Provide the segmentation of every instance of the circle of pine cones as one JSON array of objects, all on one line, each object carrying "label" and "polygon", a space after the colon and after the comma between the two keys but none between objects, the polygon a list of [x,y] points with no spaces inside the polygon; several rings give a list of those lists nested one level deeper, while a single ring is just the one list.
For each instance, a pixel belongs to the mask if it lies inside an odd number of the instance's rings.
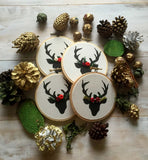
[{"label": "circle of pine cones", "polygon": [[104,123],[104,124],[100,122],[97,122],[93,123],[93,124],[89,131],[89,134],[92,139],[97,140],[105,138],[107,135],[108,129],[107,129],[109,125],[108,123]]},{"label": "circle of pine cones", "polygon": [[15,83],[20,89],[28,91],[26,90],[28,90],[34,87],[38,82],[40,78],[40,73],[37,67],[35,67],[35,65],[33,63],[29,62],[22,62],[20,63],[14,67],[14,69],[11,74],[12,75],[11,77],[14,81]]},{"label": "circle of pine cones", "polygon": [[39,40],[38,37],[40,36],[36,36],[35,33],[31,32],[27,32],[25,33],[20,35],[17,39],[12,42],[14,44],[13,48],[19,48],[17,51],[17,53],[20,53],[31,52],[35,50],[39,44]]}]

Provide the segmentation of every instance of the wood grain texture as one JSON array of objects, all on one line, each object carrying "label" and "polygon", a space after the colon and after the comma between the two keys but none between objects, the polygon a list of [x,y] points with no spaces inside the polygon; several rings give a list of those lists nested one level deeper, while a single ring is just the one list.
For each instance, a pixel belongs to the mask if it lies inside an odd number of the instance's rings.
[{"label": "wood grain texture", "polygon": [[[110,124],[109,129],[108,138],[97,143],[90,140],[87,133],[85,136],[78,136],[76,140],[73,143],[73,149],[71,154],[67,154],[65,147],[66,143],[65,140],[61,147],[54,154],[39,152],[35,144],[33,137],[25,132],[16,114],[16,105],[12,106],[4,106],[0,104],[0,160],[45,160],[49,159],[54,160],[76,160],[74,159],[83,160],[97,160],[98,158],[102,160],[123,160],[127,159],[136,160],[147,160],[148,158],[147,148],[148,142],[148,102],[147,98],[148,80],[148,73],[147,69],[148,65],[148,25],[147,21],[148,13],[148,0],[104,0],[105,1],[97,0],[88,0],[84,1],[72,0],[47,1],[45,0],[41,1],[37,0],[0,0],[0,72],[1,72],[13,67],[21,61],[30,61],[35,63],[35,59],[36,53],[23,55],[19,54],[16,54],[16,49],[12,48],[12,41],[16,39],[20,34],[29,31],[35,32],[39,37],[41,42],[50,37],[50,33],[54,32],[53,26],[52,26],[55,19],[58,15],[64,12],[68,12],[72,16],[77,16],[79,19],[79,25],[77,29],[82,32],[83,20],[84,13],[93,13],[95,18],[93,23],[92,42],[96,44],[102,49],[106,41],[100,38],[98,35],[96,27],[100,19],[107,19],[111,22],[115,16],[121,15],[125,16],[128,22],[128,30],[140,32],[144,37],[144,41],[141,45],[137,53],[135,54],[137,59],[142,61],[144,65],[144,69],[145,73],[143,79],[139,83],[139,91],[140,93],[137,99],[133,99],[131,100],[140,107],[140,118],[137,122],[131,121],[126,115],[122,115],[116,108],[111,116],[107,120]],[[36,22],[36,15],[40,12],[45,12],[48,16],[48,21],[46,25],[41,27]],[[64,35],[72,39],[73,30],[69,27]],[[110,73],[113,67],[113,59],[107,57],[109,61],[109,68],[108,75],[110,78]],[[35,88],[29,92],[31,93],[26,92],[27,97],[34,98]],[[83,122],[78,119],[76,119],[78,123]],[[46,120],[49,124],[54,122]],[[61,123],[55,123],[61,126]],[[115,5],[111,5],[112,2]]]},{"label": "wood grain texture", "polygon": [[0,3],[0,5],[5,6],[3,5],[9,6],[7,5],[12,5],[16,6],[21,5],[34,5],[32,6],[39,5],[37,6],[46,5],[44,6],[49,5],[79,5],[83,4],[85,5],[89,5],[96,4],[94,5],[101,4],[138,4],[136,3],[143,4],[141,3],[145,4],[148,3],[148,1],[146,0],[102,0],[104,1],[100,0],[84,0],[86,1],[82,0],[83,1],[77,0],[60,0],[56,1],[46,0],[30,0],[32,1],[28,0],[1,0]]}]

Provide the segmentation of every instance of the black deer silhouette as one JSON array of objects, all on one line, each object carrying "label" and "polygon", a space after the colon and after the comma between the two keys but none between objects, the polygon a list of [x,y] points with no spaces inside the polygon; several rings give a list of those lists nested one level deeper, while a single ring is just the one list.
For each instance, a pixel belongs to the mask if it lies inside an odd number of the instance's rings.
[{"label": "black deer silhouette", "polygon": [[104,93],[102,94],[99,92],[96,93],[99,95],[94,94],[92,97],[92,92],[88,95],[87,93],[88,89],[85,89],[85,87],[89,82],[90,81],[84,82],[82,79],[82,91],[85,96],[84,96],[83,100],[85,104],[89,104],[89,109],[90,109],[93,116],[97,116],[96,115],[99,111],[100,110],[100,106],[102,103],[106,103],[107,99],[105,96],[107,93],[109,84],[106,85],[102,80],[103,86],[102,88]]},{"label": "black deer silhouette", "polygon": [[45,93],[50,96],[48,99],[49,103],[53,104],[54,102],[55,104],[55,105],[61,114],[65,114],[64,113],[67,107],[67,104],[66,103],[69,98],[69,96],[70,86],[71,86],[69,82],[68,84],[67,80],[65,85],[67,88],[67,89],[65,92],[62,88],[61,91],[63,93],[59,94],[58,93],[57,95],[55,90],[52,95],[50,92],[51,88],[47,89],[47,86],[51,83],[50,81],[46,83],[44,82],[43,81],[43,86],[45,90]]},{"label": "black deer silhouette", "polygon": [[[63,53],[59,53],[62,55],[60,56],[58,56],[56,57],[54,52],[51,56],[51,48],[49,51],[48,49],[50,45],[51,47],[52,43],[48,44],[47,45],[45,41],[45,46],[44,46],[46,53],[49,57],[47,60],[48,63],[53,65],[53,68],[61,68],[61,58],[62,60],[61,56],[62,58]],[[65,50],[68,46],[68,45],[65,41],[64,43],[66,47],[66,48],[64,48]],[[56,73],[60,72],[62,70],[55,70]]]},{"label": "black deer silhouette", "polygon": [[78,51],[82,49],[83,48],[79,48],[75,47],[74,52],[74,57],[77,61],[75,64],[76,67],[79,68],[80,68],[80,72],[83,74],[89,72],[91,72],[91,67],[98,67],[98,64],[94,64],[99,60],[99,58],[101,54],[101,51],[99,54],[98,52],[94,47],[96,54],[94,54],[95,58],[93,61],[92,58],[89,58],[89,60],[90,62],[87,61],[85,57],[84,57],[80,59],[79,58],[80,54],[77,54]]}]

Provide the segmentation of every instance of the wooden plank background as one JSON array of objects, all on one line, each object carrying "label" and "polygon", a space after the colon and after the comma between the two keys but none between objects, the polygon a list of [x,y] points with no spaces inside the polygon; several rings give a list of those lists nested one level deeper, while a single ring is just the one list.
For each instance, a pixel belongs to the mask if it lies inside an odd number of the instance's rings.
[{"label": "wooden plank background", "polygon": [[[21,61],[30,61],[35,63],[35,53],[30,55],[26,54],[24,55],[16,54],[16,49],[11,48],[12,44],[11,42],[17,38],[22,33],[31,31],[34,32],[40,36],[40,41],[47,39],[54,30],[52,26],[55,19],[60,13],[67,12],[71,17],[75,16],[79,18],[79,25],[77,30],[82,31],[83,21],[83,17],[85,13],[93,13],[95,18],[93,23],[92,42],[103,48],[105,41],[99,38],[96,27],[100,19],[107,19],[111,22],[115,16],[121,15],[125,16],[128,22],[128,30],[140,32],[144,37],[144,41],[141,45],[137,53],[135,53],[137,59],[143,61],[145,74],[139,86],[140,93],[137,99],[132,100],[140,107],[140,119],[136,122],[131,121],[128,117],[124,116],[116,109],[107,121],[110,123],[108,136],[107,138],[96,143],[90,140],[87,133],[85,136],[78,136],[73,144],[73,149],[71,154],[66,154],[65,144],[65,140],[61,147],[54,153],[42,153],[38,151],[36,145],[32,136],[25,132],[16,114],[16,106],[6,106],[0,105],[0,160],[44,160],[48,159],[55,160],[76,160],[74,159],[83,160],[95,160],[99,159],[104,160],[123,160],[127,159],[134,160],[148,160],[148,154],[147,150],[148,144],[148,103],[147,96],[148,82],[147,84],[148,77],[147,64],[148,56],[148,25],[147,21],[148,17],[148,0],[103,0],[105,1],[97,0],[92,1],[90,0],[83,1],[73,0],[65,0],[53,1],[41,0],[43,1],[35,0],[0,0],[0,72],[1,72],[13,67]],[[45,27],[40,27],[36,22],[36,15],[40,12],[45,12],[48,16],[48,21]],[[73,31],[69,27],[64,35],[72,39],[72,35]],[[109,66],[108,77],[113,66],[113,60],[109,58]],[[34,97],[34,91],[33,89],[28,97]],[[48,120],[45,120],[49,123],[55,123]],[[82,122],[76,118],[77,123]],[[57,125],[61,126],[62,124],[58,123]]]}]

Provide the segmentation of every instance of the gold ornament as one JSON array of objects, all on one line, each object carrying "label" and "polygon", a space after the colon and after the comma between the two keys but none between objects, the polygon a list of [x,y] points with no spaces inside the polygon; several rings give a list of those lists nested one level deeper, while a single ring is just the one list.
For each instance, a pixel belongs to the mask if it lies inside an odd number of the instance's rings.
[{"label": "gold ornament", "polygon": [[40,151],[46,151],[44,150],[53,151],[62,143],[62,137],[63,135],[61,129],[53,125],[48,125],[43,128],[39,128],[41,129],[35,134],[36,143]]},{"label": "gold ornament", "polygon": [[83,31],[85,35],[89,35],[92,31],[92,27],[91,24],[84,24],[83,29]]},{"label": "gold ornament", "polygon": [[127,53],[125,56],[126,60],[129,62],[133,62],[133,61],[135,58],[134,54],[130,53]]},{"label": "gold ornament", "polygon": [[137,106],[134,104],[133,103],[130,107],[129,116],[132,118],[138,119],[139,117],[139,110],[138,106]]},{"label": "gold ornament", "polygon": [[134,65],[133,63],[133,68],[137,69],[138,68],[142,68],[143,65],[141,61],[135,61]]},{"label": "gold ornament", "polygon": [[94,19],[94,16],[91,14],[85,14],[83,18],[85,24],[91,24]]},{"label": "gold ornament", "polygon": [[122,57],[117,57],[115,60],[115,65],[124,64],[126,63],[126,60]]},{"label": "gold ornament", "polygon": [[126,61],[123,57],[117,57],[115,60],[115,65],[113,71],[111,73],[111,77],[118,87],[124,87],[129,88],[136,87],[137,89],[138,85],[135,79],[134,78],[133,74],[132,74],[131,70]]},{"label": "gold ornament", "polygon": [[37,67],[35,67],[35,65],[33,63],[29,62],[22,62],[20,63],[14,67],[14,69],[11,74],[12,75],[11,77],[13,81],[14,79],[15,84],[21,89],[26,91],[34,87],[38,82],[40,78],[40,73]]},{"label": "gold ornament", "polygon": [[31,32],[27,32],[23,34],[22,34],[14,41],[11,42],[15,45],[11,48],[19,48],[17,51],[17,53],[20,53],[31,52],[35,50],[39,44],[39,40],[38,37],[40,36],[36,36],[35,33]]},{"label": "gold ornament", "polygon": [[77,26],[78,22],[78,18],[76,17],[72,17],[70,20],[70,25],[73,27]]},{"label": "gold ornament", "polygon": [[79,32],[74,32],[73,36],[74,40],[74,41],[78,41],[82,38],[82,34]]},{"label": "gold ornament", "polygon": [[69,18],[69,17],[68,13],[64,13],[60,15],[59,15],[54,22],[53,26],[55,29],[56,30],[61,32],[65,30],[66,30]]}]

